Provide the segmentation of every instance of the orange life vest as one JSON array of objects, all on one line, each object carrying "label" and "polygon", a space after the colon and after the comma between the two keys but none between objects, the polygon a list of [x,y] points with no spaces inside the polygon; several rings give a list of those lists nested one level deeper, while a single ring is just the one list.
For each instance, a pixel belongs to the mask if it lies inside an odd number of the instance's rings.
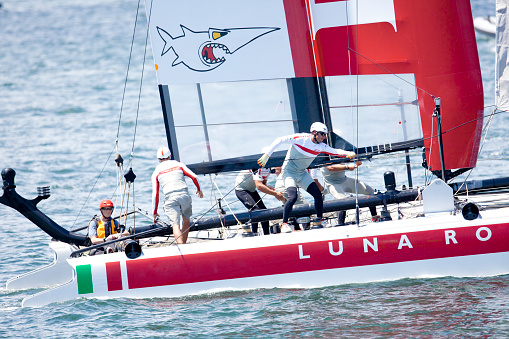
[{"label": "orange life vest", "polygon": [[[98,224],[97,229],[97,237],[100,238],[105,238],[105,223],[100,217],[97,223]],[[111,219],[111,228],[109,234],[116,234],[117,232],[116,227],[115,220]]]}]

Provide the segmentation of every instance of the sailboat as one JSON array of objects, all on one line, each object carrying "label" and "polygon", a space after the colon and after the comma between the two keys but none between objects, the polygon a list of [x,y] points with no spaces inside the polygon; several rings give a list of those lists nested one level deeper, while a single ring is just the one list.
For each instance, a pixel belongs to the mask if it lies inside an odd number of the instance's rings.
[{"label": "sailboat", "polygon": [[[312,122],[321,121],[329,127],[328,144],[357,153],[357,158],[375,161],[382,155],[403,153],[407,167],[405,185],[397,186],[393,172],[384,173],[385,192],[324,202],[324,211],[355,210],[376,205],[381,211],[381,223],[357,218],[343,227],[331,216],[328,227],[260,236],[242,236],[243,225],[263,220],[276,220],[282,217],[282,208],[194,219],[191,232],[217,229],[234,231],[235,236],[209,237],[210,241],[154,247],[140,245],[139,239],[171,234],[171,227],[148,227],[134,231],[123,252],[93,256],[85,255],[91,248],[87,236],[65,230],[35,206],[50,194],[42,187],[37,198],[29,201],[16,193],[14,169],[2,170],[3,190],[0,202],[19,211],[53,238],[50,245],[55,252],[54,264],[7,281],[7,289],[55,286],[23,299],[23,306],[37,307],[78,298],[140,298],[175,297],[220,291],[268,288],[307,288],[408,278],[452,276],[489,276],[509,273],[509,196],[502,190],[509,185],[509,178],[451,183],[454,178],[476,167],[484,116],[482,82],[469,0],[429,0],[425,1],[375,0],[323,1],[318,0],[238,1],[231,0],[170,2],[161,0],[146,1],[146,11],[168,144],[174,158],[183,161],[197,174],[220,174],[255,168],[263,146],[281,135],[307,131]],[[413,183],[409,152],[423,150],[424,168],[432,179],[419,186]],[[295,206],[291,216],[307,218],[315,212],[312,204]],[[345,160],[319,156],[310,167],[319,167]],[[275,152],[266,166],[281,166],[286,152]],[[497,67],[501,80],[498,87],[501,98],[506,94],[504,77],[505,64]],[[232,107],[231,96],[243,99],[240,106]]]},{"label": "sailboat", "polygon": [[474,20],[474,27],[476,31],[490,37],[495,37],[496,35],[496,18],[492,16],[479,16],[481,17],[476,17]]}]

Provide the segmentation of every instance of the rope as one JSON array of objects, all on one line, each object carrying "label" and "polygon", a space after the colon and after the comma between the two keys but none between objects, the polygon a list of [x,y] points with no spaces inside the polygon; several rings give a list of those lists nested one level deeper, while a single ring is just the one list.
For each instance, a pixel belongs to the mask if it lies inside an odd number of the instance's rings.
[{"label": "rope", "polygon": [[[134,43],[135,35],[137,24],[140,5],[140,0],[138,0],[136,15],[134,25],[133,33],[131,41],[130,51],[128,61],[128,65],[125,78],[121,103],[117,128],[117,132],[115,141],[115,145],[113,149],[109,154],[102,168],[86,198],[72,225],[73,228],[77,221],[89,199],[96,186],[98,181],[105,169],[114,151],[118,152],[118,143],[121,120],[123,109],[128,78],[132,56],[132,54]],[[118,171],[117,174],[117,189],[119,184],[118,179]]]},{"label": "rope", "polygon": [[221,196],[221,200],[225,202],[228,208],[234,217],[237,221],[238,226],[239,225],[241,224],[239,220],[237,218],[235,214],[231,209],[228,203],[224,198],[224,197],[221,192],[218,186],[217,185],[216,181],[212,179],[212,177],[211,176],[211,180],[215,186],[217,190]]},{"label": "rope", "polygon": [[94,190],[97,183],[108,163],[115,149],[115,146],[110,153],[98,176],[97,176],[95,181],[85,200],[72,225],[71,228],[73,228],[82,212],[89,199],[91,194]]},{"label": "rope", "polygon": [[[478,157],[481,153],[483,147],[486,140],[487,134],[491,125],[492,120],[494,115],[497,108],[494,108],[488,119],[488,121],[483,128],[484,133],[484,137],[479,148],[478,155]],[[473,170],[474,169],[471,169],[465,178],[462,184],[454,194],[455,195],[457,195],[459,191],[465,184],[471,174]],[[467,188],[467,200],[468,198],[468,185]]]},{"label": "rope", "polygon": [[349,50],[361,57],[365,59],[374,65],[382,69],[388,73],[396,77],[406,83],[410,85],[433,98],[435,98],[435,96],[423,89],[392,72],[386,68],[381,65],[370,59],[353,49],[349,47],[348,48]]},{"label": "rope", "polygon": [[134,131],[132,146],[131,152],[129,160],[129,167],[132,167],[132,163],[134,154],[134,149],[135,145],[136,135],[138,121],[140,104],[141,100],[141,94],[143,83],[143,78],[146,58],[148,41],[149,37],[149,29],[151,20],[152,2],[154,1],[151,1],[150,10],[149,10],[147,27],[145,41],[144,53],[141,73],[139,90],[137,106],[136,113],[136,117]]},{"label": "rope", "polygon": [[129,55],[128,64],[126,75],[124,82],[120,111],[117,129],[116,141],[117,149],[117,154],[118,152],[118,141],[121,121],[121,117],[122,115],[124,102],[129,73],[132,56],[133,49],[136,30],[137,24],[140,5],[140,0],[138,0],[137,8],[134,26]]}]

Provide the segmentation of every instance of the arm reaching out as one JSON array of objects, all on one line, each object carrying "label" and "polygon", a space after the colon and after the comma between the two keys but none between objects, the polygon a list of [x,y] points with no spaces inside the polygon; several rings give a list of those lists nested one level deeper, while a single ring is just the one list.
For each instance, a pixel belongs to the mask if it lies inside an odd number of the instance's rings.
[{"label": "arm reaching out", "polygon": [[257,162],[261,167],[265,167],[266,164],[269,159],[269,155],[267,154],[263,154],[262,157],[260,157],[257,161]]}]

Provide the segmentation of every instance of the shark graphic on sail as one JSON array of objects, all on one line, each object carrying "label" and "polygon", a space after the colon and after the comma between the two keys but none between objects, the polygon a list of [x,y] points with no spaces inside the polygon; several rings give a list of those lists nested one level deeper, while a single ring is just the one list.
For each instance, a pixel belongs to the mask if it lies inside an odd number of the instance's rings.
[{"label": "shark graphic on sail", "polygon": [[180,24],[183,34],[174,38],[165,30],[158,26],[157,31],[164,44],[161,56],[166,55],[169,51],[173,51],[175,57],[172,63],[173,68],[181,64],[187,67],[191,70],[201,72],[213,70],[226,62],[229,56],[258,38],[280,29],[276,27],[259,27],[245,28],[223,29],[210,28],[206,31],[194,31]]}]

